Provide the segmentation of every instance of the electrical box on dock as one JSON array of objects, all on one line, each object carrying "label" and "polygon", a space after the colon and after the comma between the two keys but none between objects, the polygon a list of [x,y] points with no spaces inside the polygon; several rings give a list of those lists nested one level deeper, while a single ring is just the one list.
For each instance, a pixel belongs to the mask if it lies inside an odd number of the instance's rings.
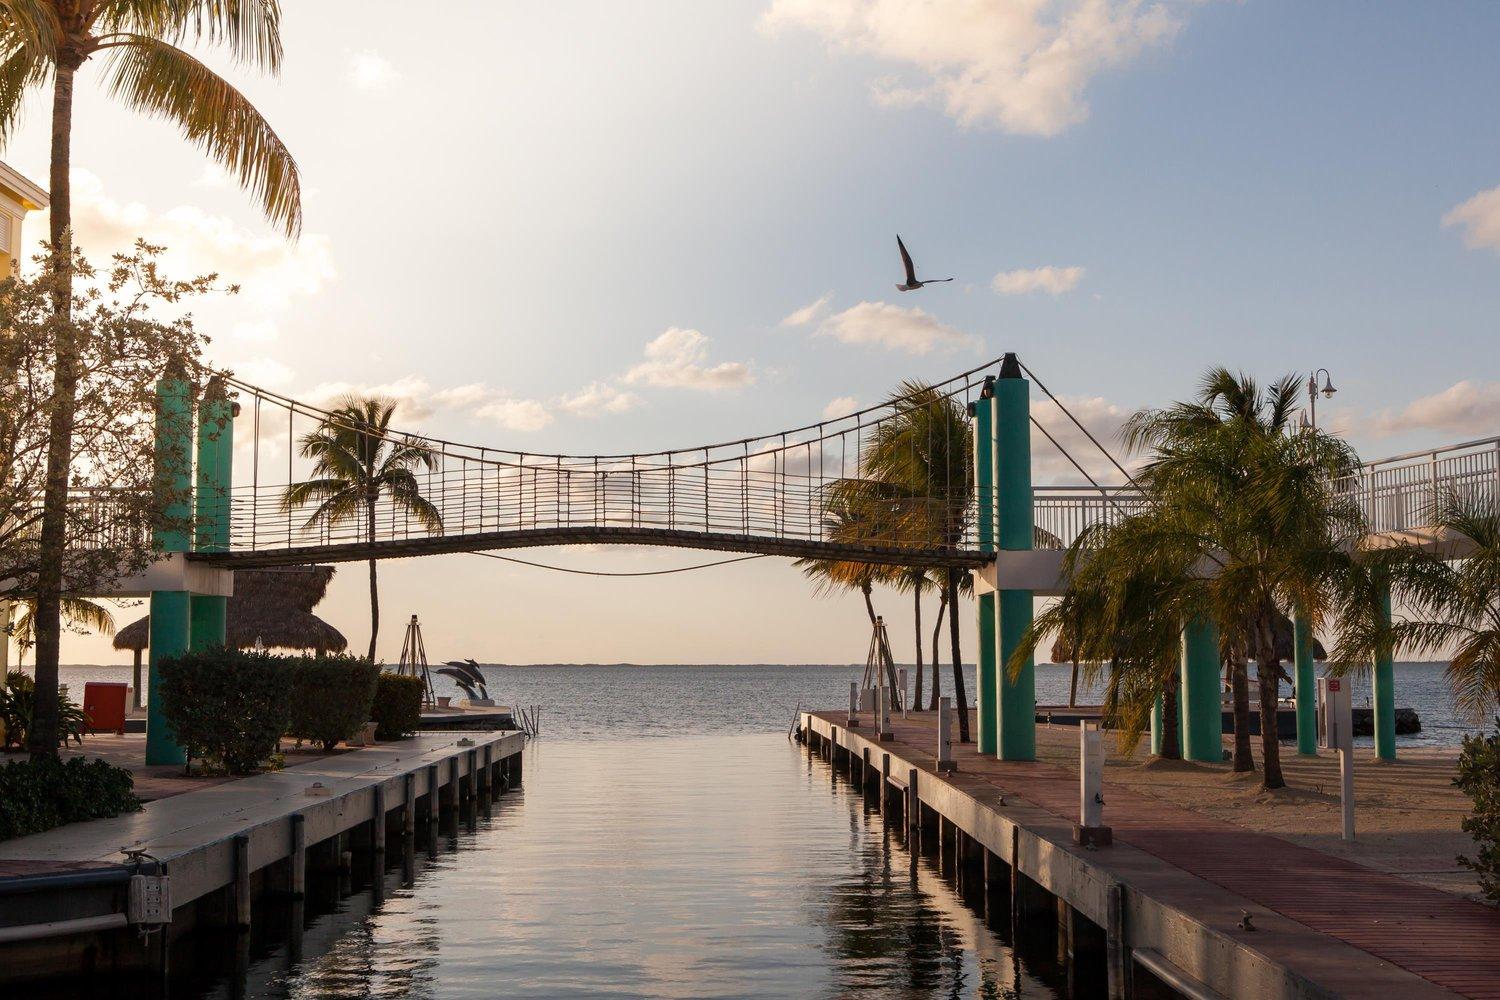
[{"label": "electrical box on dock", "polygon": [[138,874],[131,877],[129,884],[128,907],[128,921],[134,925],[162,925],[170,922],[172,910],[170,883],[170,877],[165,875],[150,875]]}]

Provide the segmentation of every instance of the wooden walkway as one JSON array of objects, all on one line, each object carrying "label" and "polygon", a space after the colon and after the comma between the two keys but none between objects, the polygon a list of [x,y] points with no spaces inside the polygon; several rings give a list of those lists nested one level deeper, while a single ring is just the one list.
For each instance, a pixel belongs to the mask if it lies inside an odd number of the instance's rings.
[{"label": "wooden walkway", "polygon": [[[1451,992],[1475,998],[1500,998],[1500,913],[1489,907],[1266,834],[1256,832],[1117,786],[1105,787],[1106,818],[1117,840],[1226,891],[1310,928],[1298,966],[1317,964],[1318,935],[1328,935]],[[1076,820],[1078,800],[1077,774],[1054,764],[1005,762],[979,756],[973,744],[954,745],[953,752],[963,783],[984,782],[1006,796],[1040,808],[1069,823]],[[882,745],[914,762],[930,763],[936,740],[936,714],[928,712],[892,720],[896,741]],[[1361,995],[1347,988],[1358,969],[1328,970],[1343,985],[1312,977],[1346,995]],[[822,719],[843,729],[844,713],[816,713]],[[1090,855],[1105,863],[1109,849]]]}]

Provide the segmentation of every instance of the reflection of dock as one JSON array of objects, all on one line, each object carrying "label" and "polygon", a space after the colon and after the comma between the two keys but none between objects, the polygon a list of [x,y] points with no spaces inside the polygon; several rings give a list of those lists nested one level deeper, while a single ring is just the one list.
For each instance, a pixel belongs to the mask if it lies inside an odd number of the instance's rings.
[{"label": "reflection of dock", "polygon": [[[1037,705],[1036,720],[1040,723],[1075,726],[1081,721],[1099,722],[1102,715],[1102,707],[1096,706]],[[1277,723],[1278,737],[1283,740],[1294,740],[1296,736],[1295,706],[1284,701],[1278,710]],[[1396,734],[1411,735],[1421,731],[1420,719],[1414,708],[1405,707],[1395,709]],[[1353,708],[1354,735],[1359,736],[1373,736],[1373,710],[1370,706],[1357,707]],[[1260,716],[1258,704],[1252,701],[1249,726],[1251,735],[1260,735]],[[1225,707],[1222,717],[1223,732],[1230,735],[1234,732],[1233,710]]]}]

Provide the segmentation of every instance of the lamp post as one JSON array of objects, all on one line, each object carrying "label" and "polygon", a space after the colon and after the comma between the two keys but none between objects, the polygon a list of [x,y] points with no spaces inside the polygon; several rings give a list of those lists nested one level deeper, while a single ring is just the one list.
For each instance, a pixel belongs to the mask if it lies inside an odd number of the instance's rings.
[{"label": "lamp post", "polygon": [[[1308,378],[1307,389],[1310,407],[1311,425],[1314,430],[1317,426],[1316,415],[1316,398],[1320,391],[1327,398],[1331,398],[1337,390],[1332,383],[1330,373],[1324,368],[1319,368]],[[1322,378],[1321,387],[1319,380],[1320,374]]]}]

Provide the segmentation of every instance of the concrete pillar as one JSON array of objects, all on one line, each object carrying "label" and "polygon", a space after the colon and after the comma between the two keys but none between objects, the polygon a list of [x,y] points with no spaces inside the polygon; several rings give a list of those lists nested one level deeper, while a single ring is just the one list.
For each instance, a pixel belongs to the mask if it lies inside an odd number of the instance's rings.
[{"label": "concrete pillar", "polygon": [[[997,641],[996,596],[992,591],[977,595],[976,692],[979,754],[994,754],[998,752],[998,697],[997,659],[999,652]],[[995,448],[994,439],[994,380],[987,378],[978,400],[973,404],[974,482],[978,545],[982,552],[994,552],[996,533],[994,471]]]},{"label": "concrete pillar", "polygon": [[290,816],[291,842],[289,862],[289,891],[292,898],[300,900],[306,896],[306,841],[305,816],[301,813],[295,813]]},{"label": "concrete pillar", "polygon": [[[194,551],[228,551],[230,524],[230,490],[232,483],[233,419],[238,407],[226,398],[225,388],[220,380],[214,379],[206,389],[199,407],[196,482],[194,493]],[[191,599],[191,647],[196,650],[224,645],[226,640],[227,597],[194,594]]]},{"label": "concrete pillar", "polygon": [[[172,501],[165,509],[163,521],[155,527],[153,541],[157,550],[168,553],[190,550],[192,440],[193,436],[191,387],[185,378],[170,375],[158,383],[155,434],[154,476],[171,491]],[[190,595],[185,591],[153,591],[150,596],[149,685],[152,693],[148,705],[146,763],[150,765],[186,763],[186,753],[178,746],[162,713],[159,680],[160,663],[189,649],[191,633]]]},{"label": "concrete pillar", "polygon": [[249,854],[249,837],[245,833],[234,836],[233,843],[234,871],[234,894],[236,910],[236,925],[241,930],[248,930],[251,925],[251,876]]},{"label": "concrete pillar", "polygon": [[1182,709],[1181,747],[1184,760],[1217,762],[1223,759],[1222,734],[1222,713],[1220,692],[1221,662],[1218,633],[1215,624],[1209,619],[1200,617],[1188,622],[1183,630],[1179,698]]},{"label": "concrete pillar", "polygon": [[[1023,378],[1015,354],[1006,354],[994,390],[994,466],[998,548],[1007,551],[1032,549],[1034,525],[1030,448],[1029,381]],[[997,680],[998,756],[1005,760],[1035,760],[1035,706],[1034,665],[1030,657],[1014,681],[1005,666],[1033,619],[1033,593],[1029,590],[1000,590],[997,599],[999,646]]]},{"label": "concrete pillar", "polygon": [[[1394,680],[1393,655],[1389,652],[1375,657],[1373,673],[1373,704],[1375,749],[1378,759],[1392,761],[1396,759],[1394,707]],[[1389,625],[1391,618],[1391,599],[1389,588],[1385,587],[1381,595],[1383,623]]]},{"label": "concrete pillar", "polygon": [[1294,670],[1297,742],[1297,752],[1302,755],[1317,755],[1316,711],[1316,686],[1311,629],[1307,619],[1299,613],[1294,617]]}]

